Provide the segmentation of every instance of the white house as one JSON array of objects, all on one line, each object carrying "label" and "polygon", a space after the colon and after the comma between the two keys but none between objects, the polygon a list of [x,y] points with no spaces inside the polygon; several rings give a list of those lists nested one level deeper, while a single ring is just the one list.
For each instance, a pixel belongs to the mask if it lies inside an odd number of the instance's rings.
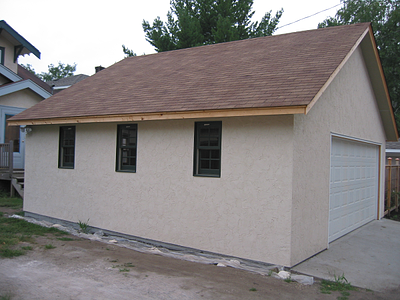
[{"label": "white house", "polygon": [[9,124],[30,126],[33,131],[27,135],[26,163],[25,214],[39,218],[50,218],[72,222],[90,219],[91,226],[125,234],[153,243],[160,242],[287,266],[292,266],[327,248],[330,242],[383,215],[385,141],[399,139],[384,77],[370,24],[364,23],[245,40],[128,58],[74,85],[12,118]]}]

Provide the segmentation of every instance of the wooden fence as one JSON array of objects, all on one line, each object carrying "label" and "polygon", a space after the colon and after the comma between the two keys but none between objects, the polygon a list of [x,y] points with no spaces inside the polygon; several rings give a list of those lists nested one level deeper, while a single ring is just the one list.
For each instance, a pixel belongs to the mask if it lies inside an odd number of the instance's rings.
[{"label": "wooden fence", "polygon": [[388,214],[394,210],[398,212],[399,205],[400,191],[400,163],[399,158],[395,158],[394,163],[392,158],[388,158],[387,161],[385,176],[385,188],[386,186],[385,194],[385,215]]}]

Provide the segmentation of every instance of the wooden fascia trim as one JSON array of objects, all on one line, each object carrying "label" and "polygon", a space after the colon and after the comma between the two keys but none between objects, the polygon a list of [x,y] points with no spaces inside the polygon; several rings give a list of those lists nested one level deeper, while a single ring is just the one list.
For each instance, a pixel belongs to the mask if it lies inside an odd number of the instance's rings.
[{"label": "wooden fascia trim", "polygon": [[77,117],[57,118],[39,119],[17,120],[8,120],[8,124],[12,126],[29,125],[39,125],[62,124],[94,123],[117,122],[124,122],[158,120],[168,120],[191,119],[217,118],[232,117],[255,116],[280,115],[297,114],[306,114],[306,105],[303,106],[293,106],[283,107],[263,108],[241,109],[209,110],[197,111],[175,112],[145,113],[147,114],[123,114],[119,115],[97,116]]},{"label": "wooden fascia trim", "polygon": [[395,119],[392,105],[389,92],[386,81],[383,69],[379,55],[376,43],[376,41],[371,28],[369,32],[369,36],[373,47],[373,50],[378,67],[380,75],[381,80],[382,78],[382,83],[386,97],[388,107],[390,112],[391,118],[391,120],[396,131],[396,139],[392,141],[397,142],[399,138],[399,134],[397,130],[396,120]]},{"label": "wooden fascia trim", "polygon": [[345,64],[361,43],[366,35],[368,34],[368,32],[372,33],[371,25],[370,27],[366,29],[353,46],[342,61],[322,87],[307,106],[306,110],[306,114],[307,114],[325,91],[337,75],[341,70]]}]

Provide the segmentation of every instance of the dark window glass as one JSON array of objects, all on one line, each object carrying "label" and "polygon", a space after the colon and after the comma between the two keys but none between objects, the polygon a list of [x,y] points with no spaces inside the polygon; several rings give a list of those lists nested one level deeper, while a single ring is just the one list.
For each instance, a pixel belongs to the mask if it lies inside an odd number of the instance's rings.
[{"label": "dark window glass", "polygon": [[4,65],[5,49],[4,47],[0,47],[0,64]]},{"label": "dark window glass", "polygon": [[20,152],[20,130],[19,126],[9,126],[7,120],[13,116],[14,115],[5,115],[6,120],[5,133],[4,143],[9,143],[12,139],[13,143],[13,152]]},{"label": "dark window glass", "polygon": [[125,171],[136,172],[137,135],[137,124],[130,124],[126,125],[118,125],[117,140],[117,156],[116,171]]},{"label": "dark window glass", "polygon": [[195,132],[194,175],[205,176],[209,176],[220,177],[221,144],[221,134],[222,122],[196,122],[195,125]]},{"label": "dark window glass", "polygon": [[59,153],[59,168],[74,168],[74,164],[75,142],[75,126],[61,126],[60,129]]}]

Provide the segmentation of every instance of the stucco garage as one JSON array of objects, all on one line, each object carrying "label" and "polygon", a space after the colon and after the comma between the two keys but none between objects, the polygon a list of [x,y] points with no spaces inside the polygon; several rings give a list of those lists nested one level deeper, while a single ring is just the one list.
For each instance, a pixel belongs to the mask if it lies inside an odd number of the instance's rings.
[{"label": "stucco garage", "polygon": [[330,203],[329,214],[329,242],[330,242],[377,218],[378,196],[379,168],[379,146],[371,143],[364,142],[332,136],[331,153]]},{"label": "stucco garage", "polygon": [[[9,120],[11,125],[27,125],[33,129],[26,139],[27,159],[24,210],[26,215],[72,222],[90,219],[90,226],[132,236],[152,244],[177,245],[217,253],[287,266],[292,266],[327,248],[330,241],[374,218],[381,218],[384,192],[382,178],[384,157],[377,147],[385,148],[385,140],[398,140],[394,118],[370,24],[356,24],[206,46],[128,58],[92,76]],[[350,173],[368,173],[365,180],[356,180],[347,191]],[[346,153],[354,153],[350,161],[361,161],[361,165],[347,166]],[[332,136],[353,139],[352,143],[332,141]],[[330,162],[332,148],[336,164],[331,171]],[[330,173],[332,177],[332,208],[330,212]],[[367,185],[358,190],[357,183]],[[379,216],[376,208],[379,195]],[[368,207],[357,208],[360,203]]]}]

